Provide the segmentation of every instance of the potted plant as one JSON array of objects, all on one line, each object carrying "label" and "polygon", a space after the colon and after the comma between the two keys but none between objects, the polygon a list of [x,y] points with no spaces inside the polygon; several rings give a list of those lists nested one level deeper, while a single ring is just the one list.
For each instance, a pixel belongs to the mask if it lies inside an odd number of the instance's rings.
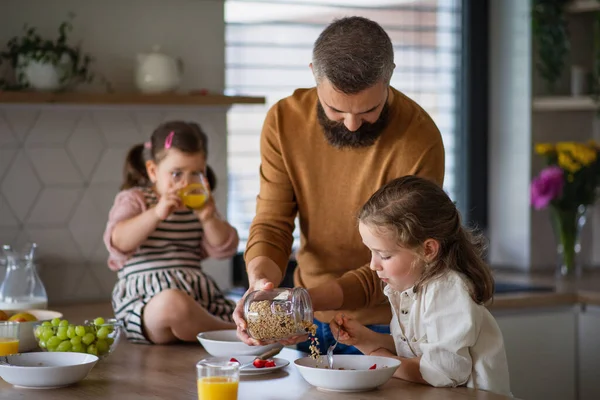
[{"label": "potted plant", "polygon": [[533,39],[536,47],[537,57],[535,64],[536,68],[542,79],[546,82],[548,91],[551,93],[555,91],[555,85],[562,73],[565,65],[565,59],[570,47],[570,43],[565,13],[565,9],[570,0],[534,0],[532,8],[532,27]]},{"label": "potted plant", "polygon": [[536,153],[544,157],[547,165],[531,183],[531,202],[535,209],[541,209],[549,207],[552,224],[557,243],[558,261],[558,276],[580,275],[582,266],[579,257],[581,248],[580,241],[580,233],[587,220],[587,211],[596,201],[600,184],[600,147],[594,143],[560,142],[558,143],[540,143],[535,146]]},{"label": "potted plant", "polygon": [[73,30],[72,22],[74,15],[70,13],[68,19],[59,25],[58,36],[55,40],[45,39],[40,36],[35,27],[24,26],[24,35],[11,38],[8,42],[5,50],[0,53],[0,63],[5,62],[9,63],[15,73],[16,82],[12,83],[5,79],[0,79],[0,89],[7,90],[15,90],[32,89],[46,91],[58,91],[73,87],[82,83],[89,83],[93,81],[94,75],[90,70],[90,65],[93,59],[90,55],[83,53],[79,47],[70,46],[67,42],[69,33]]}]

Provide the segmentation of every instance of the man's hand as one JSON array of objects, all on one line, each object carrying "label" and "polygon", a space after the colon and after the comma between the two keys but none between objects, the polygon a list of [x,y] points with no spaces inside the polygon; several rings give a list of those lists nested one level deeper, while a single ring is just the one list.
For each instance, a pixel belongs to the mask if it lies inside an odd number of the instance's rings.
[{"label": "man's hand", "polygon": [[247,332],[247,324],[244,318],[244,304],[248,294],[256,290],[271,290],[276,286],[265,277],[263,279],[259,279],[251,283],[249,288],[241,299],[237,304],[233,314],[233,319],[237,327],[237,336],[245,343],[253,346],[266,344],[263,342],[250,338]]}]

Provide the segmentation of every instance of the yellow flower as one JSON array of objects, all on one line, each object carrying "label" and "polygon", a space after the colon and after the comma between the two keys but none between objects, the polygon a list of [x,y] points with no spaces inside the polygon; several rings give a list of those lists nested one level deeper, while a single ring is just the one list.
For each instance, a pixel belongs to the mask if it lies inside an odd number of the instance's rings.
[{"label": "yellow flower", "polygon": [[552,144],[548,143],[540,143],[535,145],[535,151],[537,154],[544,155],[548,155],[554,152],[556,147]]},{"label": "yellow flower", "polygon": [[575,173],[581,169],[581,165],[574,161],[572,157],[571,156],[570,152],[566,151],[562,151],[558,153],[558,163],[560,167],[566,170],[571,173]]},{"label": "yellow flower", "polygon": [[560,153],[570,153],[572,159],[578,163],[584,166],[588,166],[597,160],[597,151],[585,144],[574,142],[559,142],[556,146],[557,151]]}]

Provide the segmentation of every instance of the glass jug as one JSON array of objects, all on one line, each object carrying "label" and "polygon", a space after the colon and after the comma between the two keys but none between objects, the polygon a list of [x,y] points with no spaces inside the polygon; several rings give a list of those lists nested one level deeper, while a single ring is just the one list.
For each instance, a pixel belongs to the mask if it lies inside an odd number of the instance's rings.
[{"label": "glass jug", "polygon": [[0,287],[0,310],[46,309],[48,300],[45,288],[36,270],[34,259],[36,244],[34,243],[22,254],[14,250],[8,245],[3,246],[6,268],[5,276]]}]

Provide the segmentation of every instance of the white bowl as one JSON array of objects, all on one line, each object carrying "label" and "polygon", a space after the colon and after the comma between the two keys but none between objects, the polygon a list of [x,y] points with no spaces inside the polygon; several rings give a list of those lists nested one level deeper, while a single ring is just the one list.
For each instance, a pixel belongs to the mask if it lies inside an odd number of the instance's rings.
[{"label": "white bowl", "polygon": [[98,357],[89,354],[73,353],[64,353],[58,352],[52,353],[34,352],[0,357],[0,376],[7,382],[15,386],[33,388],[51,388],[67,386],[83,380],[96,363],[98,361]]},{"label": "white bowl", "polygon": [[211,355],[217,357],[252,356],[256,356],[279,346],[277,343],[264,346],[251,346],[244,343],[237,337],[237,332],[234,328],[233,330],[225,330],[205,332],[197,335],[197,338],[207,352]]},{"label": "white bowl", "polygon": [[[365,391],[374,389],[386,383],[392,376],[400,364],[399,360],[386,357],[359,355],[334,355],[334,369],[331,370],[324,367],[327,363],[326,356],[321,356],[321,367],[316,368],[317,361],[309,357],[300,358],[294,361],[295,364],[303,378],[310,384],[323,391],[350,392]],[[368,369],[376,363],[376,369]],[[345,368],[341,371],[337,368]]]},{"label": "white bowl", "polygon": [[48,321],[54,318],[62,318],[63,314],[59,312],[49,310],[33,309],[27,310],[17,310],[5,311],[10,316],[19,313],[28,313],[36,317],[38,321],[24,322],[19,322],[19,352],[28,352],[39,348],[33,332],[34,330],[34,326],[44,321]]}]

